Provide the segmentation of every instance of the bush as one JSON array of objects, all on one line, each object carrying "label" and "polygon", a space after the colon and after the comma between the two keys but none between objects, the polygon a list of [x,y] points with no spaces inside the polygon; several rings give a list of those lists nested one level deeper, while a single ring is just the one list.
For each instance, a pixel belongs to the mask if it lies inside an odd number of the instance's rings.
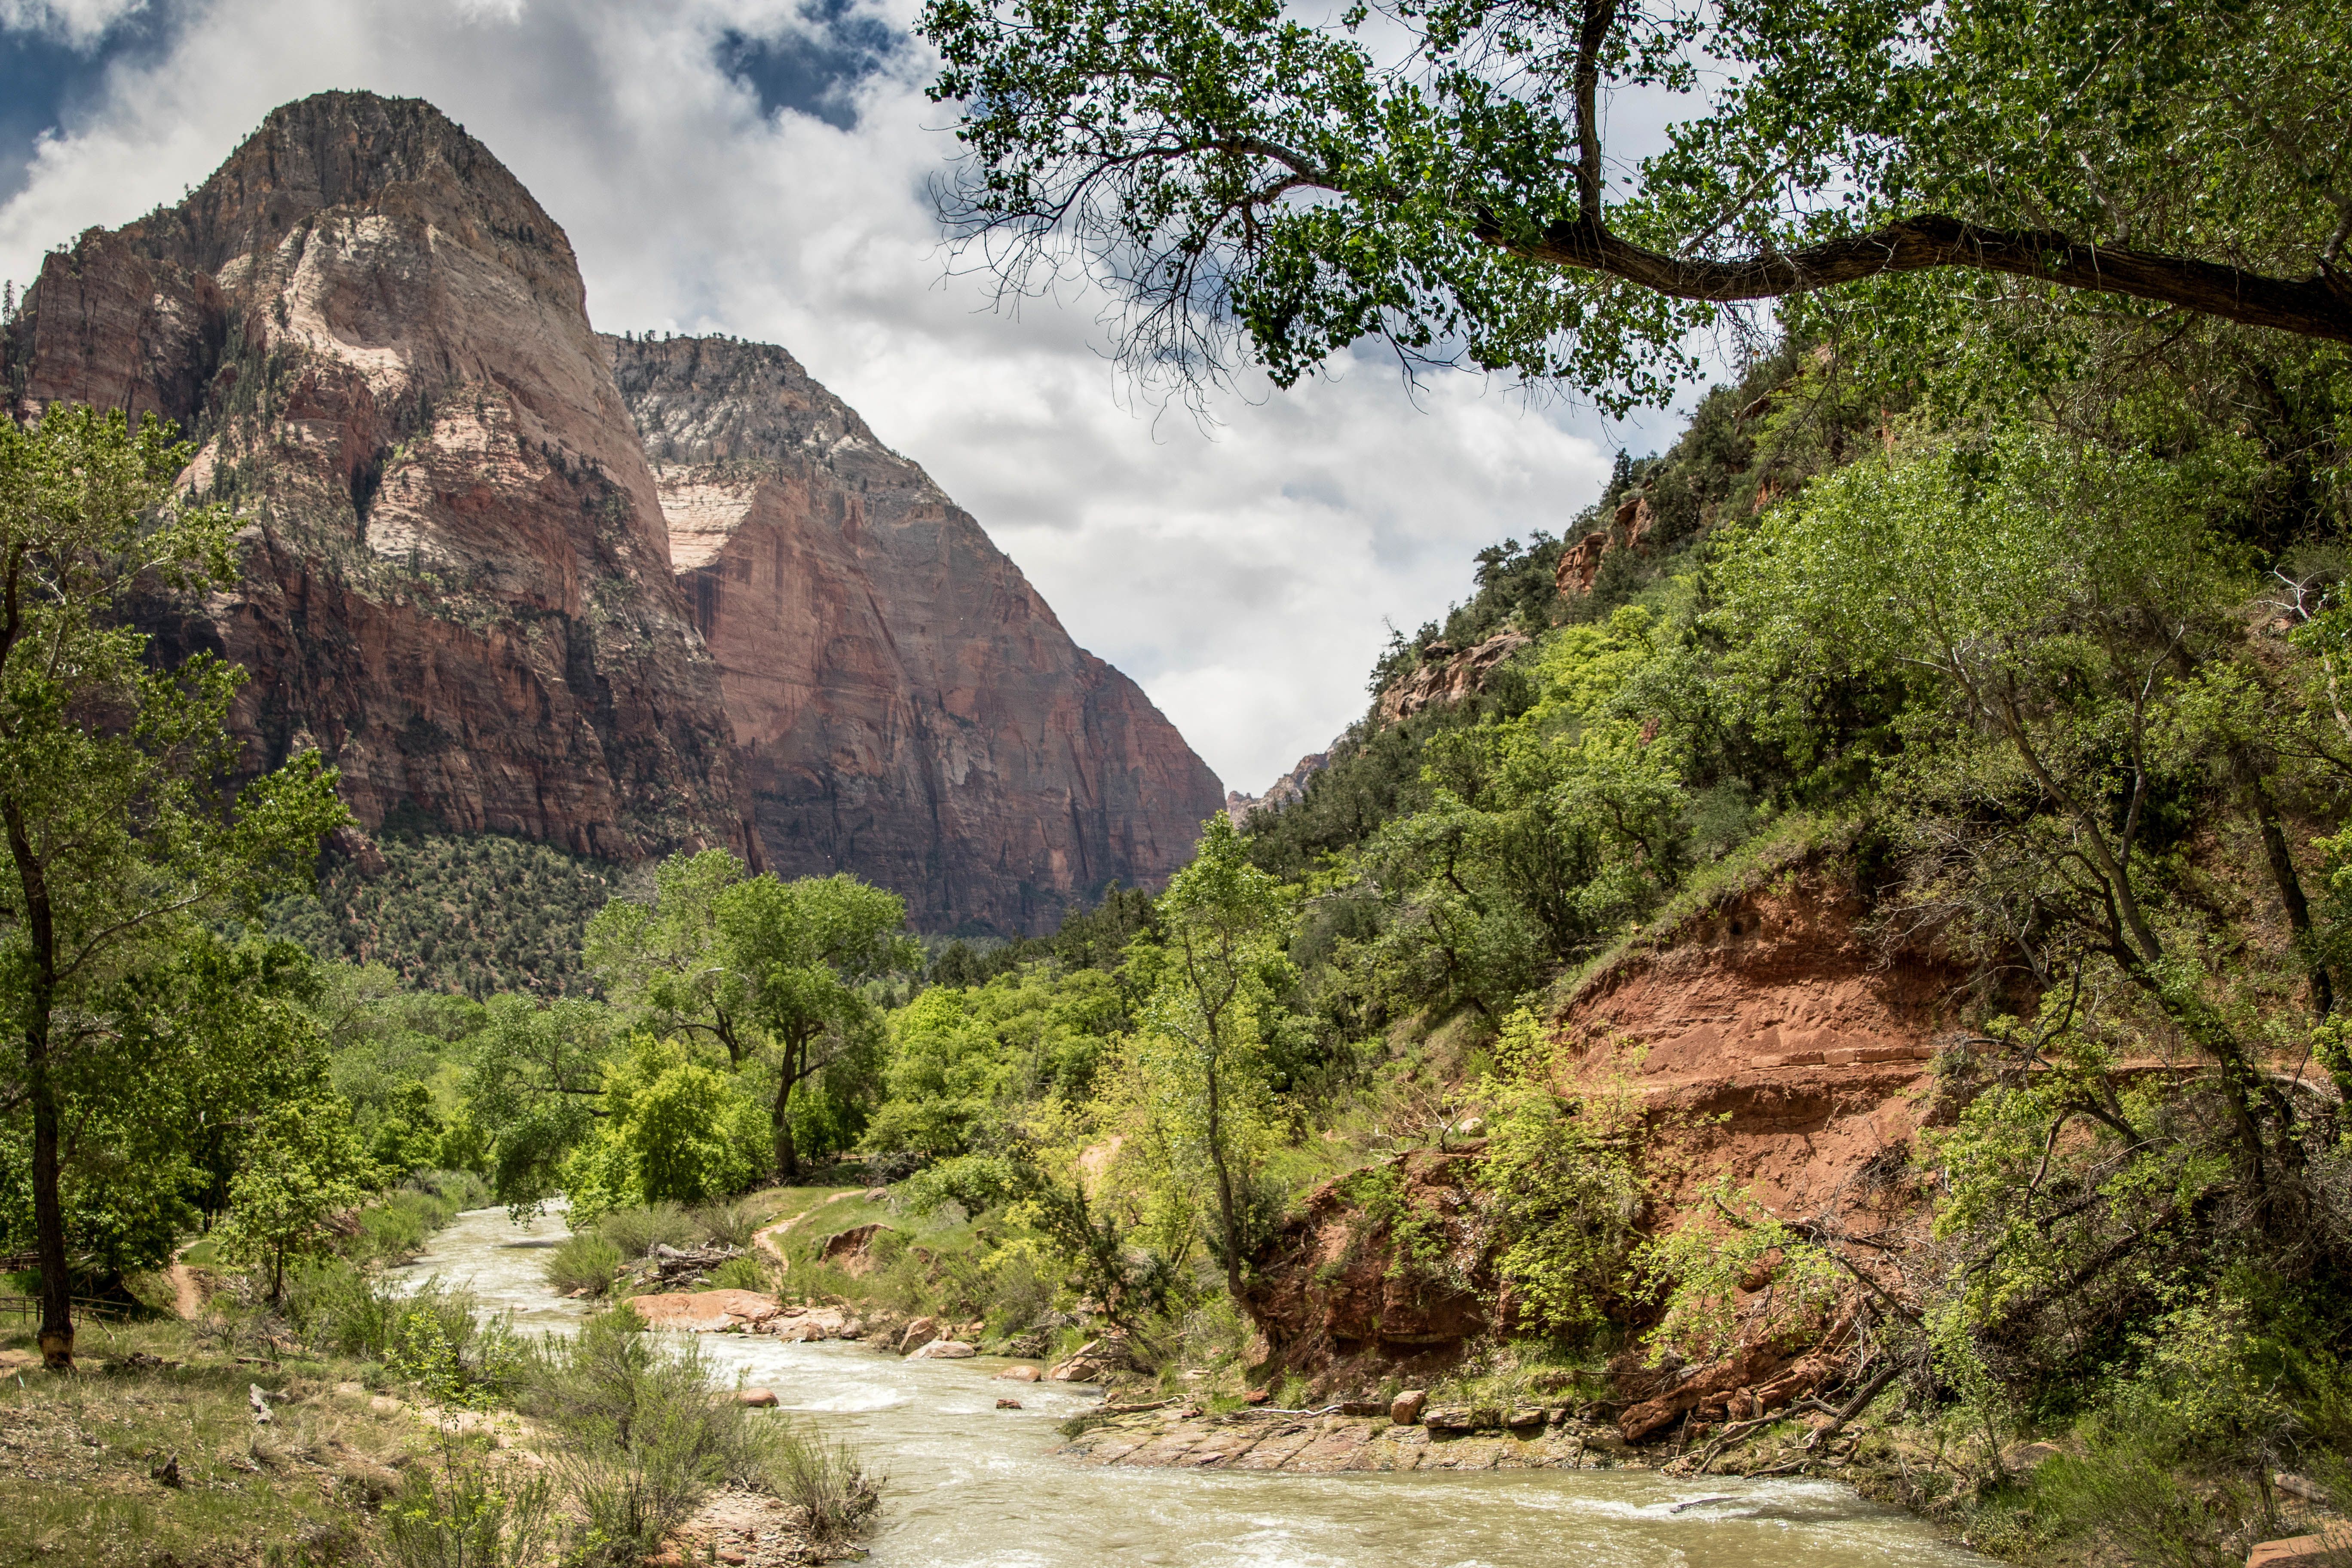
[{"label": "bush", "polygon": [[709,1394],[709,1364],[698,1344],[667,1347],[625,1306],[592,1316],[572,1340],[544,1340],[524,1362],[517,1404],[555,1438],[554,1470],[576,1509],[582,1528],[574,1548],[587,1563],[634,1563],[658,1544],[710,1489],[728,1483],[775,1489],[809,1508],[812,1530],[845,1531],[872,1505],[873,1489],[845,1448],[823,1449],[780,1422]]},{"label": "bush", "polygon": [[741,1248],[750,1247],[762,1219],[751,1205],[739,1199],[706,1205],[690,1210],[691,1217],[709,1242]]},{"label": "bush", "polygon": [[433,1360],[461,1388],[497,1387],[507,1379],[516,1352],[504,1320],[478,1321],[476,1299],[469,1290],[446,1285],[436,1275],[404,1294],[393,1281],[335,1260],[303,1268],[291,1278],[284,1306],[289,1320],[307,1342],[322,1352],[413,1368]]},{"label": "bush", "polygon": [[772,1291],[776,1281],[769,1265],[757,1257],[747,1255],[727,1260],[707,1276],[706,1289],[738,1289],[765,1293]]},{"label": "bush", "polygon": [[570,1237],[551,1253],[543,1268],[543,1274],[551,1288],[565,1294],[583,1290],[590,1297],[601,1298],[607,1293],[625,1261],[620,1248],[599,1233],[590,1232]]},{"label": "bush", "polygon": [[625,1259],[647,1256],[657,1244],[682,1248],[695,1246],[704,1236],[703,1228],[677,1203],[664,1202],[609,1211],[594,1220],[592,1232],[615,1247]]},{"label": "bush", "polygon": [[886,1476],[866,1474],[856,1453],[845,1443],[827,1443],[795,1427],[772,1420],[767,1424],[772,1433],[766,1468],[769,1482],[777,1494],[804,1511],[809,1533],[820,1547],[836,1544],[856,1535],[877,1505]]}]

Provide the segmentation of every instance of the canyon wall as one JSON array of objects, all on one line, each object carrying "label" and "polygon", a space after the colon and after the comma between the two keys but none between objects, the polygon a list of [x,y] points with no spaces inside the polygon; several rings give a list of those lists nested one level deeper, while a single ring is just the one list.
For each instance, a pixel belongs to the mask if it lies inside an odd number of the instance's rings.
[{"label": "canyon wall", "polygon": [[449,831],[509,833],[618,860],[717,843],[789,875],[847,870],[903,894],[920,930],[1036,931],[1112,880],[1155,886],[1183,861],[1221,787],[1132,681],[1074,645],[1047,605],[975,522],[779,349],[713,339],[629,343],[593,333],[575,258],[561,228],[485,147],[425,102],[329,92],[279,109],[186,201],[52,254],[0,347],[13,416],[67,401],[171,417],[199,445],[185,486],[236,510],[247,572],[241,587],[201,605],[149,604],[141,617],[169,655],[213,648],[251,671],[233,718],[251,773],[314,744],[341,770],[344,796],[365,828],[418,813]]},{"label": "canyon wall", "polygon": [[332,92],[279,109],[185,202],[51,255],[7,337],[6,369],[18,418],[61,400],[166,416],[201,444],[185,483],[203,498],[231,503],[243,524],[244,584],[194,610],[155,605],[145,618],[171,652],[212,647],[250,670],[233,719],[253,772],[313,743],[341,770],[344,798],[365,826],[406,805],[457,831],[503,831],[614,858],[712,842],[757,854],[714,669],[672,577],[657,489],[587,320],[578,268],[563,232],[483,146],[424,102]]},{"label": "canyon wall", "polygon": [[716,660],[767,861],[785,875],[850,869],[903,893],[920,928],[1007,932],[1051,930],[1064,906],[1096,895],[1108,881],[1155,887],[1188,858],[1203,818],[1223,805],[1220,784],[1131,679],[1076,646],[1016,565],[915,464],[886,448],[862,419],[779,348],[718,338],[604,340],[656,477],[673,560],[697,626]]}]

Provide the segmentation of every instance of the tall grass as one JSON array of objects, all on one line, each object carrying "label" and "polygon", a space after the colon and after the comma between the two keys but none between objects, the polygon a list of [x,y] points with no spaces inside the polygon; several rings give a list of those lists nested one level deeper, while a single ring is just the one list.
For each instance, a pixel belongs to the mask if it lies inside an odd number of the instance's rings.
[{"label": "tall grass", "polygon": [[710,1490],[730,1483],[774,1491],[805,1511],[812,1534],[845,1535],[872,1510],[877,1491],[848,1448],[818,1444],[779,1419],[711,1395],[709,1363],[698,1344],[674,1345],[644,1331],[642,1321],[625,1305],[590,1317],[572,1340],[545,1339],[524,1358],[515,1403],[553,1438],[551,1470],[578,1516],[572,1550],[583,1563],[631,1563],[655,1549]]},{"label": "tall grass", "polygon": [[647,1256],[657,1244],[683,1249],[698,1244],[707,1234],[702,1225],[678,1204],[666,1201],[640,1207],[613,1210],[598,1218],[592,1232],[619,1249],[625,1259]]},{"label": "tall grass", "polygon": [[359,1270],[336,1259],[302,1269],[292,1277],[284,1307],[288,1320],[306,1342],[324,1352],[399,1365],[419,1362],[427,1354],[447,1360],[449,1373],[464,1388],[495,1388],[506,1380],[517,1351],[504,1319],[479,1320],[473,1293],[432,1276],[406,1292],[382,1275]]},{"label": "tall grass", "polygon": [[772,1417],[767,1423],[772,1433],[766,1467],[768,1481],[776,1494],[803,1512],[804,1529],[820,1547],[836,1546],[860,1533],[877,1508],[887,1476],[866,1472],[859,1457],[845,1442],[828,1443],[797,1426]]},{"label": "tall grass", "polygon": [[741,1198],[706,1204],[691,1211],[691,1215],[708,1240],[713,1243],[740,1248],[750,1247],[761,1222],[760,1213]]},{"label": "tall grass", "polygon": [[598,1232],[589,1231],[572,1236],[551,1251],[541,1271],[551,1286],[561,1292],[583,1291],[591,1298],[602,1298],[609,1291],[625,1259],[620,1248]]}]

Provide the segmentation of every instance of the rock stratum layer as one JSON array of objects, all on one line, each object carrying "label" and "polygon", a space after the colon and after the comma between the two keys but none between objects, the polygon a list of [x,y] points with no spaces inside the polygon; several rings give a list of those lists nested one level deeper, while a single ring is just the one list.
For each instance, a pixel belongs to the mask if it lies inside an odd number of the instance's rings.
[{"label": "rock stratum layer", "polygon": [[606,340],[616,379],[651,459],[669,531],[669,549],[696,625],[715,657],[768,864],[787,876],[849,869],[903,893],[919,927],[1035,931],[1111,880],[1155,887],[1187,858],[1203,818],[1223,806],[1222,786],[1132,680],[1076,645],[1018,568],[919,466],[886,448],[862,419],[778,347],[718,339]]},{"label": "rock stratum layer", "polygon": [[202,606],[152,605],[142,618],[172,655],[210,647],[252,672],[233,720],[252,773],[313,743],[341,771],[344,797],[367,828],[414,807],[451,831],[509,833],[618,860],[717,843],[791,874],[846,869],[906,895],[914,922],[928,929],[1033,930],[1113,879],[1151,885],[1179,865],[1220,793],[1213,778],[1129,680],[1079,649],[983,531],[779,350],[721,342],[616,345],[593,332],[575,258],[561,228],[484,146],[425,102],[330,92],[278,109],[187,201],[52,255],[0,345],[14,416],[68,401],[173,418],[199,447],[186,487],[233,506],[244,526],[245,583]]}]

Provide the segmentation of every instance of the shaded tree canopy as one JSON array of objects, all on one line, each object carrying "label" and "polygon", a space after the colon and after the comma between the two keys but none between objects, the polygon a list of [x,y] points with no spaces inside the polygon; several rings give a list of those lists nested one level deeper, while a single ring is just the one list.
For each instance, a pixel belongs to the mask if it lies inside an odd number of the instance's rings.
[{"label": "shaded tree canopy", "polygon": [[[1685,341],[1725,307],[1950,268],[2075,292],[2074,309],[2217,318],[2322,340],[2352,342],[2352,284],[2338,268],[2352,215],[2352,14],[2335,0],[1753,0],[1645,5],[1612,0],[1359,0],[1332,26],[1304,22],[1274,0],[929,0],[920,26],[944,57],[933,98],[959,105],[967,160],[940,196],[950,225],[1014,289],[1041,285],[1073,260],[1107,273],[1128,307],[1123,346],[1131,364],[1196,386],[1254,357],[1286,386],[1358,340],[1384,340],[1406,355],[1553,379],[1615,412],[1665,398],[1696,367]],[[1612,153],[1610,118],[1664,102],[1676,113],[1666,150],[1636,162]]]}]

